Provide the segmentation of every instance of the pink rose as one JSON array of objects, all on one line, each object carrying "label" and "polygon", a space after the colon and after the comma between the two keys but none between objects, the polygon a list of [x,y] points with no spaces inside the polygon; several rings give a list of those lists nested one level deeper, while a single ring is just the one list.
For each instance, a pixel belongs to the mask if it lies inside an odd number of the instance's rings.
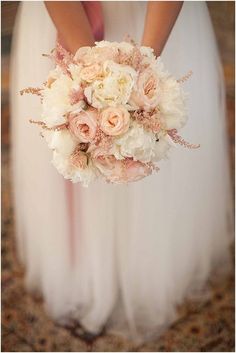
[{"label": "pink rose", "polygon": [[124,133],[128,130],[130,123],[130,116],[129,112],[123,107],[122,106],[118,107],[109,107],[103,110],[100,114],[100,127],[102,131],[108,135],[112,136],[116,136],[120,135]]},{"label": "pink rose", "polygon": [[157,76],[154,71],[150,68],[148,68],[141,72],[140,74],[137,81],[136,87],[131,94],[130,103],[133,104],[139,108],[149,111],[156,107],[158,105],[160,96],[160,92],[159,81]]},{"label": "pink rose", "polygon": [[94,138],[96,134],[97,126],[97,115],[96,111],[92,109],[87,109],[89,110],[78,112],[80,113],[72,113],[70,114],[68,119],[69,125],[69,130],[73,136],[77,138],[80,142],[85,142],[83,143],[91,142]]},{"label": "pink rose", "polygon": [[71,166],[76,168],[83,169],[87,166],[87,163],[88,159],[85,153],[81,152],[80,150],[76,150],[71,154],[70,159]]},{"label": "pink rose", "polygon": [[106,180],[110,182],[119,184],[124,183],[137,181],[141,179],[150,174],[151,174],[152,170],[149,166],[143,163],[127,158],[124,160],[118,160],[113,156],[100,156],[93,160],[94,165],[99,171]]},{"label": "pink rose", "polygon": [[132,182],[137,181],[152,173],[152,171],[151,167],[146,164],[139,161],[135,161],[131,159],[126,159],[125,162],[125,176],[128,182]]},{"label": "pink rose", "polygon": [[78,89],[72,89],[69,95],[70,100],[70,104],[73,105],[83,100],[84,98],[84,93],[82,88],[81,87]]}]

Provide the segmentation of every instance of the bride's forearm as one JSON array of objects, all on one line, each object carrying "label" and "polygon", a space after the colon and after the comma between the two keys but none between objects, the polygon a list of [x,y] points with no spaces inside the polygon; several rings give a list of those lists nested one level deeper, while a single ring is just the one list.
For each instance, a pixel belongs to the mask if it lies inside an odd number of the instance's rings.
[{"label": "bride's forearm", "polygon": [[80,1],[44,1],[45,5],[52,20],[57,30],[59,35],[59,39],[62,45],[68,50],[74,54],[80,46],[87,46],[94,45],[94,39],[90,25],[83,7]]},{"label": "bride's forearm", "polygon": [[147,6],[147,10],[145,22],[144,32],[142,41],[142,45],[149,46],[153,48],[157,56],[159,56],[163,49],[177,18],[183,4],[183,1],[149,1]]}]

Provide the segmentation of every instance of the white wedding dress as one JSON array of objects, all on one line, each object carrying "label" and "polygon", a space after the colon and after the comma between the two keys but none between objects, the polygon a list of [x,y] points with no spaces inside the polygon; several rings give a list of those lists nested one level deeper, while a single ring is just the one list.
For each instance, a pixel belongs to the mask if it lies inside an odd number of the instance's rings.
[{"label": "white wedding dress", "polygon": [[[27,287],[32,290],[39,290],[44,297],[46,309],[53,319],[61,321],[76,320],[89,332],[97,333],[106,325],[107,329],[129,334],[135,339],[141,339],[153,334],[157,334],[175,319],[175,309],[187,295],[202,288],[212,270],[217,267],[226,268],[232,231],[231,225],[231,197],[225,115],[225,102],[223,77],[214,35],[207,8],[205,2],[185,2],[163,53],[162,58],[169,71],[179,78],[191,69],[194,74],[184,86],[188,96],[189,122],[180,134],[190,142],[202,144],[199,150],[190,150],[178,147],[171,152],[170,159],[160,162],[160,172],[130,185],[111,185],[98,181],[87,188],[65,181],[51,164],[51,152],[39,134],[39,129],[28,122],[30,118],[38,120],[40,116],[40,102],[38,96],[20,96],[18,91],[29,86],[38,87],[43,83],[52,64],[42,53],[49,53],[55,44],[56,32],[43,3],[34,1],[21,3],[17,16],[14,34],[11,67],[11,115],[13,183],[16,232],[19,256],[25,266]],[[105,30],[105,39],[121,41],[127,33],[139,43],[143,29],[147,2],[117,2],[103,2]]]}]

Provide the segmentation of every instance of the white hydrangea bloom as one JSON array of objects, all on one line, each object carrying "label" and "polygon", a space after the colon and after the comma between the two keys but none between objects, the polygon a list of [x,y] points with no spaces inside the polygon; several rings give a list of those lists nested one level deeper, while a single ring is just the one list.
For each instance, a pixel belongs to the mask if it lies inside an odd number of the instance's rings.
[{"label": "white hydrangea bloom", "polygon": [[167,130],[174,129],[178,129],[182,128],[185,124],[187,120],[187,114],[186,110],[185,101],[186,96],[185,96],[179,83],[173,78],[169,76],[162,84],[162,90],[161,99],[159,105],[159,107],[165,122]]},{"label": "white hydrangea bloom", "polygon": [[178,83],[176,79],[170,75],[168,71],[166,70],[162,61],[160,57],[154,62],[150,66],[156,73],[160,80],[160,92],[161,90],[160,101],[158,105],[161,112],[165,122],[167,130],[172,129],[177,129],[182,128],[185,124],[187,120],[186,105],[186,95],[184,94],[180,83]]},{"label": "white hydrangea bloom", "polygon": [[61,175],[62,174],[65,179],[69,179],[70,180],[74,183],[79,182],[81,182],[83,186],[87,187],[94,179],[95,181],[96,175],[95,170],[91,163],[90,162],[86,169],[77,169],[71,166],[69,158],[60,153],[54,150],[53,155],[52,163]]},{"label": "white hydrangea bloom", "polygon": [[156,162],[168,157],[168,153],[172,146],[173,148],[174,144],[168,134],[159,134],[158,139],[158,141],[156,141],[154,153],[153,161]]},{"label": "white hydrangea bloom", "polygon": [[151,59],[155,59],[154,50],[155,49],[149,48],[151,47],[141,46],[140,49],[141,54]]},{"label": "white hydrangea bloom", "polygon": [[124,41],[122,42],[111,42],[103,40],[104,41],[96,42],[95,43],[96,47],[100,47],[113,48],[119,49],[123,52],[125,53],[129,53],[133,50],[134,46],[130,43]]},{"label": "white hydrangea bloom", "polygon": [[150,66],[155,72],[158,76],[160,80],[164,80],[168,78],[170,75],[170,74],[166,69],[161,59],[161,57],[159,57],[155,59],[156,60],[150,62]]},{"label": "white hydrangea bloom", "polygon": [[131,157],[135,160],[138,160],[142,162],[148,162],[152,161],[153,157],[155,156],[156,140],[155,134],[151,132],[146,131],[139,125],[134,121],[131,126],[127,132],[122,136],[114,140],[114,146],[111,151],[117,159],[122,159],[125,157]]},{"label": "white hydrangea bloom", "polygon": [[43,90],[42,111],[42,121],[49,127],[66,123],[66,117],[64,116],[68,111],[72,111],[78,108],[82,104],[71,105],[70,98],[70,94],[72,89],[78,89],[79,87],[78,83],[74,82],[69,76],[64,74],[60,74],[54,82],[49,86],[51,87],[47,87]]},{"label": "white hydrangea bloom", "polygon": [[73,82],[67,75],[61,74],[57,80],[52,83],[50,87],[46,87],[43,92],[43,100],[42,105],[43,109],[42,116],[42,120],[46,123],[48,127],[53,127],[53,126],[62,124],[66,122],[66,118],[63,115],[68,111],[70,107],[70,102],[69,95]]},{"label": "white hydrangea bloom", "polygon": [[111,42],[104,40],[100,41],[96,41],[95,44],[96,47],[115,47],[113,46],[117,43],[115,42]]},{"label": "white hydrangea bloom", "polygon": [[44,131],[43,134],[47,143],[48,143],[49,148],[54,150],[66,157],[68,157],[74,150],[77,144],[77,143],[70,133],[67,129],[62,129],[64,130],[56,131]]}]

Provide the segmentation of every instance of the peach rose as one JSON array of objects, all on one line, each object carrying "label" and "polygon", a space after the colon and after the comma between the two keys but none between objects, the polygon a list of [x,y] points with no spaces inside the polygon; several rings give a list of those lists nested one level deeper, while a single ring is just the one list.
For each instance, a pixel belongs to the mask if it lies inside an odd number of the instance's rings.
[{"label": "peach rose", "polygon": [[130,114],[124,107],[120,106],[118,107],[109,107],[103,110],[100,114],[100,127],[102,131],[108,135],[112,136],[116,136],[120,135],[124,133],[128,130],[130,123]]},{"label": "peach rose", "polygon": [[100,156],[93,160],[93,164],[99,171],[106,180],[110,182],[119,184],[124,183],[137,181],[143,178],[148,175],[152,172],[151,168],[147,165],[141,162],[132,160],[133,159],[118,160],[113,156]]},{"label": "peach rose", "polygon": [[97,115],[96,111],[92,109],[89,109],[85,111],[84,110],[78,113],[71,113],[68,119],[69,125],[69,129],[72,135],[77,138],[80,142],[85,142],[83,143],[91,142],[94,138],[96,134],[97,126]]},{"label": "peach rose", "polygon": [[144,110],[149,111],[156,107],[158,105],[160,97],[160,93],[159,82],[158,78],[154,71],[150,68],[148,68],[141,72],[140,74],[137,81],[136,87],[133,91],[131,95],[130,101],[131,105],[133,105]]},{"label": "peach rose", "polygon": [[97,79],[102,78],[103,72],[101,65],[97,63],[94,63],[93,65],[87,66],[82,69],[80,73],[80,77],[82,80],[87,82],[90,83]]}]

